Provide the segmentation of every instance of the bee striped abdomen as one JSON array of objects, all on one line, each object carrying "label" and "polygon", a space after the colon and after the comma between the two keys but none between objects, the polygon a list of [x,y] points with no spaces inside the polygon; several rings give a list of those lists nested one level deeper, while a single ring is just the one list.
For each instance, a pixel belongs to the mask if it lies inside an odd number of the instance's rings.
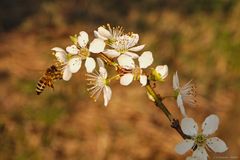
[{"label": "bee striped abdomen", "polygon": [[63,70],[63,66],[60,64],[56,64],[52,65],[48,68],[47,69],[44,74],[40,79],[37,84],[36,91],[37,95],[39,95],[43,92],[46,87],[46,86],[54,89],[54,84],[53,86],[54,81],[59,80],[61,80],[63,75],[62,68]]},{"label": "bee striped abdomen", "polygon": [[47,80],[46,77],[40,77],[42,78],[38,81],[37,85],[36,90],[37,95],[40,95],[44,90],[45,89]]}]

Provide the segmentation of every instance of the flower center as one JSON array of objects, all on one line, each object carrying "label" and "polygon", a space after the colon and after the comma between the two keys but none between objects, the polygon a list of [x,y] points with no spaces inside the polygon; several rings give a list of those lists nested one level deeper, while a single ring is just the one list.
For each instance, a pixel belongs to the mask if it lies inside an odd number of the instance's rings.
[{"label": "flower center", "polygon": [[134,80],[139,80],[140,78],[141,73],[142,75],[142,69],[141,68],[137,66],[138,67],[135,67],[132,71],[133,76],[134,74]]},{"label": "flower center", "polygon": [[83,59],[85,59],[90,56],[90,53],[88,49],[86,48],[81,48],[80,51],[80,57]]},{"label": "flower center", "polygon": [[114,44],[114,42],[115,44],[117,40],[115,39],[109,39],[104,42],[110,46]]},{"label": "flower center", "polygon": [[96,85],[102,87],[103,85],[104,87],[107,82],[105,81],[107,80],[102,77],[98,77],[96,80]]},{"label": "flower center", "polygon": [[204,146],[206,143],[207,137],[206,136],[202,134],[198,134],[194,139],[195,144],[197,144],[199,146]]}]

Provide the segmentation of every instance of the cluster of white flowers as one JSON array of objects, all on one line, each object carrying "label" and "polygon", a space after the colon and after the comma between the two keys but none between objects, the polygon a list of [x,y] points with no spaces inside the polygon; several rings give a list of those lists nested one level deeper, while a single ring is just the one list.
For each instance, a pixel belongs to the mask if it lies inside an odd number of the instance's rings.
[{"label": "cluster of white flowers", "polygon": [[[104,67],[104,62],[100,62],[101,64],[99,67],[99,72],[93,72],[96,67],[96,63],[93,57],[97,58],[96,54],[103,54],[117,64],[122,70],[126,71],[118,74],[120,75],[114,77],[120,77],[120,84],[126,86],[130,84],[133,80],[139,80],[142,86],[146,86],[148,78],[144,69],[146,69],[153,63],[153,59],[152,52],[148,51],[143,52],[140,56],[136,53],[144,49],[144,45],[140,45],[136,46],[139,40],[139,35],[134,33],[124,34],[122,27],[115,27],[111,28],[108,24],[108,28],[101,26],[94,32],[95,38],[88,47],[89,37],[85,31],[81,31],[78,36],[72,38],[73,44],[66,47],[66,50],[58,47],[53,47],[54,54],[59,62],[65,64],[63,72],[63,80],[69,81],[72,76],[72,73],[78,72],[81,67],[82,61],[85,60],[85,65],[87,73],[88,72],[87,76],[88,84],[93,86],[87,90],[89,90],[92,97],[97,100],[102,91],[103,92],[104,102],[105,107],[111,98],[112,93],[109,85],[112,78],[107,79],[107,71]],[[157,66],[156,69],[153,69],[156,74],[162,82],[167,76],[168,74],[168,69],[167,64],[163,66]],[[134,64],[137,58],[139,65]]]},{"label": "cluster of white flowers", "polygon": [[[108,25],[99,27],[94,32],[95,37],[89,44],[89,35],[84,31],[82,31],[77,35],[70,37],[73,43],[64,49],[57,47],[52,48],[57,61],[63,64],[63,80],[68,81],[72,77],[72,73],[76,73],[80,70],[82,62],[85,60],[86,73],[90,95],[96,101],[102,92],[103,93],[104,105],[107,106],[112,96],[112,91],[109,84],[114,80],[119,80],[120,84],[124,86],[130,85],[134,80],[139,81],[142,87],[147,85],[149,86],[151,81],[156,81],[163,82],[168,75],[168,65],[157,65],[159,66],[149,68],[152,64],[154,60],[153,55],[151,51],[145,51],[138,53],[144,49],[145,45],[138,45],[139,39],[139,35],[135,33],[124,33],[123,27],[112,27]],[[177,101],[177,105],[184,118],[181,123],[181,128],[184,134],[188,135],[189,139],[186,139],[181,143],[176,146],[176,153],[183,154],[190,149],[194,149],[193,156],[186,159],[191,160],[191,159],[202,160],[207,160],[208,156],[205,148],[209,148],[215,152],[223,152],[227,150],[226,144],[220,139],[216,137],[208,138],[208,136],[216,131],[218,127],[219,120],[216,115],[211,115],[207,117],[202,126],[203,132],[198,134],[198,127],[196,123],[192,118],[188,118],[185,109],[184,105],[187,104],[194,107],[196,103],[196,90],[191,81],[180,87],[177,71],[173,76],[173,84],[174,96]],[[117,73],[112,76],[108,75],[107,69],[105,68],[105,64],[114,66]],[[155,101],[157,96],[152,96],[150,92],[146,92],[152,101]],[[96,60],[98,64],[98,68],[96,71]]]}]

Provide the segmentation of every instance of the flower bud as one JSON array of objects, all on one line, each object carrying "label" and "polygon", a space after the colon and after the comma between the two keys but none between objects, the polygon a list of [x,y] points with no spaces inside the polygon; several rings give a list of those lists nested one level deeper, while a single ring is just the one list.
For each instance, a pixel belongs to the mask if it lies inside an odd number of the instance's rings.
[{"label": "flower bud", "polygon": [[152,74],[155,80],[158,81],[162,81],[160,82],[164,81],[165,77],[166,78],[168,74],[168,66],[166,65],[160,65],[158,66],[154,69],[152,69]]}]

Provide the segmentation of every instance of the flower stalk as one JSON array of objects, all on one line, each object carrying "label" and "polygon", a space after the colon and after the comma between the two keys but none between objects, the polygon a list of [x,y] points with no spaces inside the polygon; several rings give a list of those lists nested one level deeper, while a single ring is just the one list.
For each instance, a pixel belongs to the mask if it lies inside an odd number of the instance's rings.
[{"label": "flower stalk", "polygon": [[181,136],[184,139],[191,138],[188,135],[184,134],[179,123],[179,120],[175,119],[165,105],[162,101],[163,101],[163,97],[162,99],[161,96],[155,92],[151,85],[149,79],[146,86],[145,86],[148,93],[153,97],[156,107],[157,107],[162,110],[162,111],[168,119],[170,121],[171,125],[171,127],[175,129]]}]

